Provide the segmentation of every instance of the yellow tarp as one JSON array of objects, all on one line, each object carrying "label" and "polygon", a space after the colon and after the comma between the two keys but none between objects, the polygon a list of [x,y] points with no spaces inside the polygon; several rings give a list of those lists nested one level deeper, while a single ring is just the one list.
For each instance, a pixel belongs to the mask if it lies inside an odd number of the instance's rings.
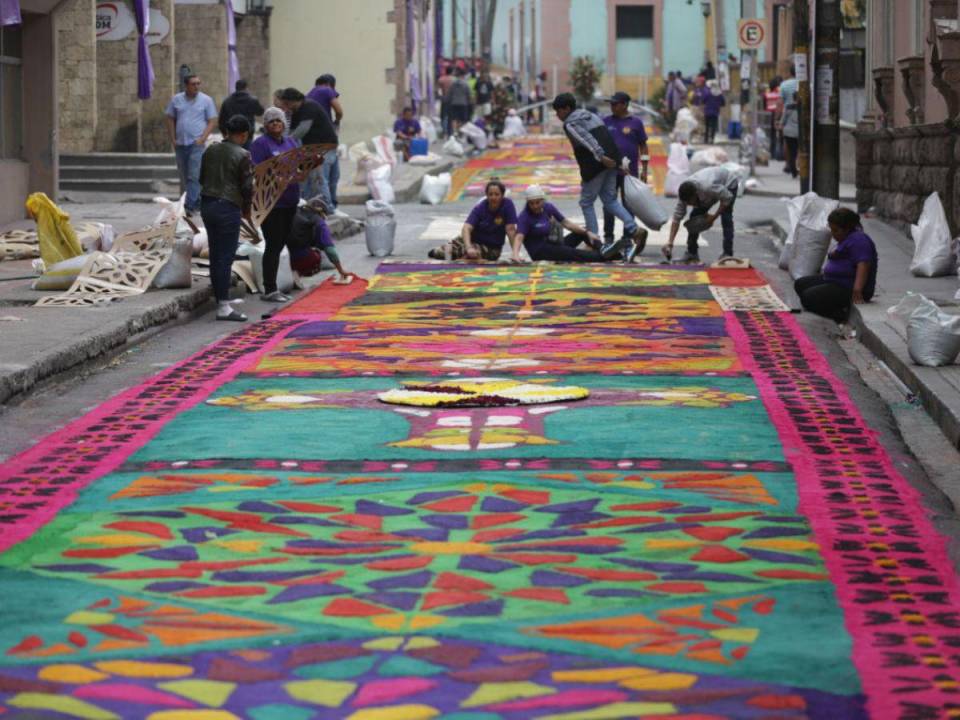
[{"label": "yellow tarp", "polygon": [[30,194],[25,203],[26,209],[37,225],[40,255],[47,268],[56,263],[82,254],[83,250],[69,221],[69,215],[63,211],[42,192]]}]

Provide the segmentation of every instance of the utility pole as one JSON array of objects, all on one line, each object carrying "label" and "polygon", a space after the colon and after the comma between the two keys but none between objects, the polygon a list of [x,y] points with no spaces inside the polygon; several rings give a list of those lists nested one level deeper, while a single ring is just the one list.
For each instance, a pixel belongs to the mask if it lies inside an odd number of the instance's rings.
[{"label": "utility pole", "polygon": [[812,176],[812,189],[823,197],[839,199],[840,156],[839,107],[839,90],[838,73],[841,21],[840,0],[816,0],[814,81],[814,101],[812,108],[814,114],[812,148],[815,161]]},{"label": "utility pole", "polygon": [[[759,66],[759,50],[741,51],[741,69],[744,65],[743,53],[749,53],[750,66],[749,91],[749,106],[743,109],[745,117],[749,116],[750,128],[750,146],[749,159],[750,175],[754,176],[756,167],[758,128],[758,105],[757,101]],[[741,0],[741,18],[746,19],[756,18],[757,14],[756,7],[756,0]]]},{"label": "utility pole", "polygon": [[458,17],[457,0],[450,0],[451,14],[451,56],[454,60],[458,55]]},{"label": "utility pole", "polygon": [[477,37],[476,18],[477,0],[471,0],[470,13],[470,44],[471,58],[477,58]]},{"label": "utility pole", "polygon": [[[810,189],[810,158],[811,140],[810,133],[811,123],[810,102],[809,61],[810,25],[809,27],[810,9],[809,0],[794,0],[794,64],[799,84],[797,97],[798,109],[799,131],[798,155],[796,164],[800,177],[800,193],[807,193]],[[798,57],[802,62],[797,62]]]}]

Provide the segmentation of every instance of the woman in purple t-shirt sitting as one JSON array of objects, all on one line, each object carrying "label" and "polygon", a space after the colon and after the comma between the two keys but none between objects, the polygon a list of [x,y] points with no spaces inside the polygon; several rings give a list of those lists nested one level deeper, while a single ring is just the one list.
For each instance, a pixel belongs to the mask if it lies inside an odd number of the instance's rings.
[{"label": "woman in purple t-shirt sitting", "polygon": [[802,277],[795,282],[795,290],[805,310],[841,322],[846,321],[852,303],[860,304],[870,301],[874,293],[877,270],[877,252],[873,241],[862,229],[859,215],[853,211],[845,208],[838,208],[828,215],[828,222],[832,236],[837,242],[836,247],[829,253],[821,275]]},{"label": "woman in purple t-shirt sitting", "polygon": [[[519,248],[522,243],[533,261],[575,262],[610,262],[631,241],[626,237],[604,244],[597,235],[568,219],[552,204],[546,201],[545,193],[539,185],[531,185],[525,190],[526,204],[518,219],[517,232],[513,240],[513,261],[520,262]],[[550,239],[556,224],[570,231],[559,243]],[[626,255],[626,262],[631,262],[640,247],[634,241]],[[590,249],[579,249],[580,244],[586,244]]]},{"label": "woman in purple t-shirt sitting", "polygon": [[513,201],[505,197],[506,187],[498,178],[492,178],[485,187],[485,200],[480,202],[473,208],[461,230],[461,235],[442,246],[429,251],[428,256],[434,259],[448,260],[457,260],[465,257],[470,260],[478,260],[497,261],[508,237],[512,243],[517,226],[517,213]]}]

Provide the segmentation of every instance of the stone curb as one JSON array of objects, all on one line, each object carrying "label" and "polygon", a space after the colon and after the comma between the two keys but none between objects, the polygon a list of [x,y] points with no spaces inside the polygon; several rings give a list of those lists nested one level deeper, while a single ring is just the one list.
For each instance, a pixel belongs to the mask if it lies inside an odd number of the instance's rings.
[{"label": "stone curb", "polygon": [[[897,379],[921,401],[925,410],[938,425],[944,435],[954,447],[960,448],[960,393],[957,388],[945,380],[937,369],[917,365],[910,359],[906,343],[885,321],[886,312],[881,308],[853,305],[848,324],[856,331],[858,340],[891,370]],[[789,230],[782,219],[773,219],[773,233],[780,242],[779,248],[786,239]]]},{"label": "stone curb", "polygon": [[185,313],[191,313],[212,298],[212,290],[207,286],[182,291],[158,304],[145,308],[139,313],[121,320],[105,323],[96,334],[89,334],[68,345],[32,357],[26,366],[0,368],[0,405],[29,392],[45,381],[66,372],[78,369],[87,363],[114,353],[126,345],[143,340],[145,334],[152,330],[158,330],[181,317]]}]

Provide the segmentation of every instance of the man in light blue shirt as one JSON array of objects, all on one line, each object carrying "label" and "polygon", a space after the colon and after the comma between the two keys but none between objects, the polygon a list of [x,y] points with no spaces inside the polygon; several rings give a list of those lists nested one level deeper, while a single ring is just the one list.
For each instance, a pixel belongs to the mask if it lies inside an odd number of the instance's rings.
[{"label": "man in light blue shirt", "polygon": [[186,192],[185,210],[189,215],[200,211],[200,174],[201,160],[207,139],[217,124],[217,110],[212,98],[200,91],[201,82],[198,76],[190,75],[184,79],[185,91],[175,95],[168,104],[165,110],[165,120],[170,140],[175,149],[181,185],[181,192]]}]

